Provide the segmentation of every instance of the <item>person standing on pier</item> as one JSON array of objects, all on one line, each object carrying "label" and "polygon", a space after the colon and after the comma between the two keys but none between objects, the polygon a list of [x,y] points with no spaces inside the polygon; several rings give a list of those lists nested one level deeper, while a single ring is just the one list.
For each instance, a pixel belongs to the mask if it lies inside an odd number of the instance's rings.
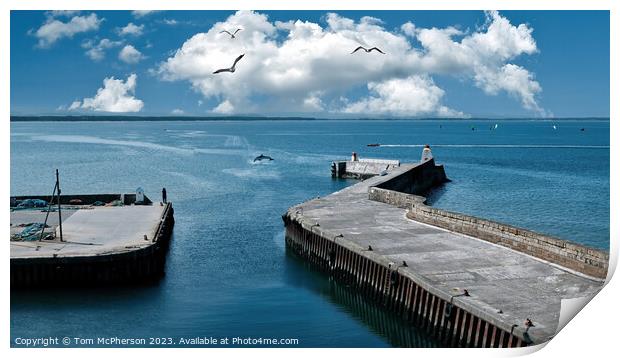
[{"label": "person standing on pier", "polygon": [[163,189],[162,187],[162,200],[165,205],[167,202],[167,194],[165,186]]}]

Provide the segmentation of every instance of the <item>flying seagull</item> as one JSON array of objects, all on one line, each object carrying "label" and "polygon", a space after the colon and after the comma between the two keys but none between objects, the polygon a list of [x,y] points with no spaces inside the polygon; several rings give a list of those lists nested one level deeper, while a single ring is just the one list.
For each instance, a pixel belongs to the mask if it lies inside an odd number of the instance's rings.
[{"label": "flying seagull", "polygon": [[273,159],[272,157],[263,155],[262,153],[261,155],[257,156],[254,160],[254,162],[258,161],[267,160],[272,161]]},{"label": "flying seagull", "polygon": [[369,49],[366,48],[362,46],[358,46],[353,52],[350,53],[352,54],[356,52],[361,49],[365,51],[367,53],[371,52],[371,51],[375,50],[381,53],[382,54],[386,54],[378,48],[377,47],[373,47]]},{"label": "flying seagull", "polygon": [[216,70],[216,71],[212,73],[215,74],[223,72],[229,72],[234,73],[235,71],[235,67],[238,62],[239,61],[243,58],[244,54],[242,54],[236,58],[233,64],[230,68],[225,68]]},{"label": "flying seagull", "polygon": [[244,30],[240,28],[238,28],[233,32],[235,33],[230,33],[229,31],[225,30],[221,31],[220,34],[223,33],[225,33],[231,36],[231,39],[237,38],[235,36],[238,32]]}]

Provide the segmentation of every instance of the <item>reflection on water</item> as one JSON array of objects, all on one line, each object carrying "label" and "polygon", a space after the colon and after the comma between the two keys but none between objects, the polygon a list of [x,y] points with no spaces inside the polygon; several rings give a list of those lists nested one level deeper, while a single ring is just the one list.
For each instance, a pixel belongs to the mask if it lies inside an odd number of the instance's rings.
[{"label": "reflection on water", "polygon": [[374,301],[357,292],[354,288],[334,280],[327,275],[318,271],[315,267],[300,258],[292,250],[287,250],[287,265],[300,267],[308,271],[308,275],[313,277],[309,280],[300,280],[292,274],[289,278],[291,284],[296,284],[302,288],[310,290],[318,294],[329,302],[338,306],[356,320],[367,326],[370,330],[384,339],[393,347],[435,348],[444,346],[441,342],[423,330],[418,328],[401,317],[385,309],[381,304]]}]

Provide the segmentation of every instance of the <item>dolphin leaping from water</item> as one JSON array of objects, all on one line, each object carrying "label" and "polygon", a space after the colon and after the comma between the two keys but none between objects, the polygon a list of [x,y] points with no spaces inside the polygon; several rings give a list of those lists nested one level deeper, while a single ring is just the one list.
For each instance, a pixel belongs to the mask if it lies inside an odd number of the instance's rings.
[{"label": "dolphin leaping from water", "polygon": [[272,157],[263,155],[262,153],[261,155],[257,156],[254,160],[254,162],[258,161],[267,160],[271,161],[274,160]]}]

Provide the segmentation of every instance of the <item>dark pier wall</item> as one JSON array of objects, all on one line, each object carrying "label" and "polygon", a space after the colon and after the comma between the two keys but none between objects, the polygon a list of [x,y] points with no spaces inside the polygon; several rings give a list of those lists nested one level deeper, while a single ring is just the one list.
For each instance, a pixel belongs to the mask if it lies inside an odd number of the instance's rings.
[{"label": "dark pier wall", "polygon": [[167,203],[163,213],[151,245],[137,249],[129,249],[125,252],[111,254],[74,257],[51,257],[11,258],[10,263],[10,276],[11,288],[31,288],[69,286],[77,287],[84,286],[125,284],[143,282],[157,279],[163,275],[166,255],[174,224],[173,208],[171,203]]},{"label": "dark pier wall", "polygon": [[447,177],[443,166],[435,164],[434,159],[430,159],[413,167],[399,175],[395,176],[369,188],[369,199],[385,203],[402,208],[409,209],[416,203],[426,201],[422,195],[434,187],[449,181]]},{"label": "dark pier wall", "polygon": [[443,165],[436,165],[434,159],[429,160],[421,163],[399,175],[395,176],[376,185],[376,188],[384,189],[402,193],[420,195],[434,187],[448,181],[444,169]]}]

